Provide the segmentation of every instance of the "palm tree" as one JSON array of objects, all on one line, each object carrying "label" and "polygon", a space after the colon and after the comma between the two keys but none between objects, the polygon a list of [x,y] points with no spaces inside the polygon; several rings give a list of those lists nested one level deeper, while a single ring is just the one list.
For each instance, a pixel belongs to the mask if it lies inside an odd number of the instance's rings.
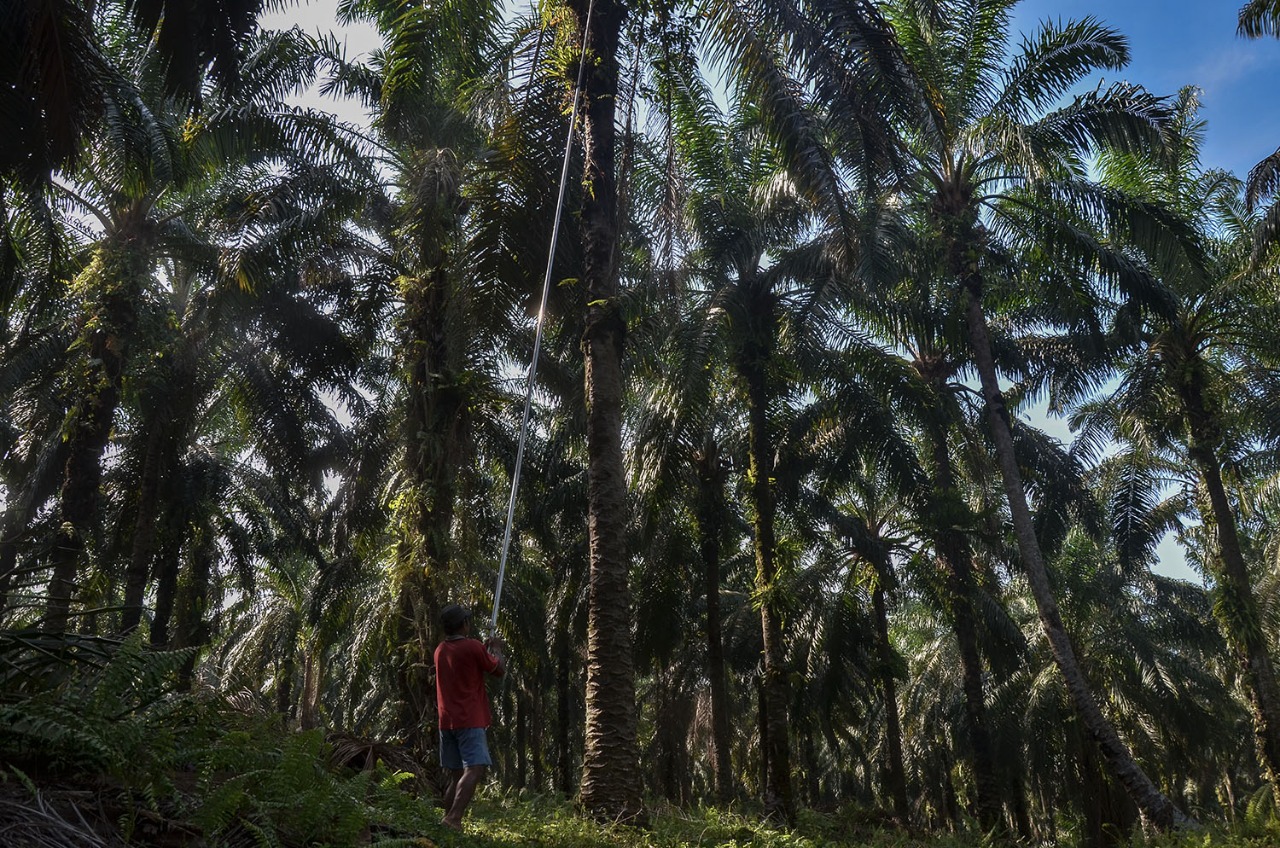
[{"label": "palm tree", "polygon": [[620,310],[618,265],[619,223],[617,188],[617,105],[619,93],[619,47],[629,8],[619,0],[570,0],[566,5],[575,19],[574,31],[580,34],[579,79],[571,95],[580,99],[582,119],[580,131],[584,158],[583,195],[579,213],[583,256],[582,288],[586,321],[582,338],[587,440],[588,518],[590,559],[587,664],[587,716],[580,802],[593,817],[615,821],[643,821],[644,813],[639,776],[634,672],[631,641],[631,614],[626,553],[627,487],[622,445],[623,380],[621,367],[626,327]]},{"label": "palm tree", "polygon": [[[55,631],[65,630],[71,601],[97,515],[103,454],[117,417],[126,372],[131,368],[133,348],[148,341],[138,332],[164,283],[160,259],[168,259],[173,274],[208,273],[217,267],[219,245],[194,234],[210,207],[235,216],[235,207],[217,206],[233,195],[240,179],[265,178],[270,168],[292,164],[299,170],[281,179],[286,191],[304,197],[321,187],[305,181],[319,173],[306,165],[304,155],[357,162],[350,141],[324,117],[282,107],[279,98],[291,88],[311,81],[316,61],[308,55],[310,40],[296,31],[258,38],[245,66],[259,76],[232,101],[211,94],[202,112],[193,116],[163,94],[163,79],[145,51],[121,35],[120,55],[139,57],[138,94],[126,88],[100,128],[93,161],[68,176],[58,189],[79,212],[94,219],[100,231],[72,289],[81,312],[66,384],[71,395],[65,435],[67,456],[59,498],[61,525],[54,543],[46,626]],[[135,623],[145,579],[145,550],[133,558],[128,584],[129,624]],[[243,266],[227,270],[240,286],[253,285],[255,268]],[[143,548],[154,508],[141,511]],[[360,178],[361,168],[353,164],[344,176]]]},{"label": "palm tree", "polygon": [[979,530],[974,505],[965,496],[966,473],[972,477],[976,469],[966,468],[966,445],[981,442],[969,415],[970,390],[958,379],[971,364],[967,356],[963,316],[953,305],[937,267],[938,258],[928,239],[919,237],[922,227],[886,227],[885,237],[898,258],[884,280],[850,305],[860,323],[904,352],[916,392],[900,392],[896,407],[906,412],[916,433],[925,468],[933,481],[915,513],[920,530],[929,540],[938,564],[947,578],[947,595],[941,605],[952,626],[963,671],[963,690],[977,817],[986,830],[999,826],[1001,814],[1001,784],[987,714],[983,664],[980,653],[980,598],[971,536]]},{"label": "palm tree", "polygon": [[1249,0],[1240,10],[1238,14],[1238,34],[1251,38],[1257,38],[1270,35],[1280,37],[1280,5],[1274,0]]},{"label": "palm tree", "polygon": [[[1280,691],[1229,486],[1230,466],[1256,432],[1233,414],[1231,398],[1257,394],[1246,387],[1252,373],[1266,373],[1275,356],[1272,340],[1273,306],[1265,284],[1248,271],[1252,222],[1242,202],[1238,182],[1221,172],[1201,170],[1198,158],[1204,123],[1197,121],[1198,97],[1188,88],[1176,100],[1173,130],[1176,155],[1162,161],[1118,152],[1102,159],[1102,178],[1107,184],[1164,205],[1187,220],[1207,246],[1204,261],[1191,261],[1179,255],[1151,257],[1173,307],[1172,311],[1115,312],[1104,367],[1118,369],[1120,380],[1115,389],[1079,405],[1076,417],[1088,445],[1096,449],[1106,435],[1172,462],[1189,461],[1202,494],[1197,503],[1204,526],[1213,528],[1215,553],[1210,562],[1219,597],[1217,615],[1248,681],[1259,751],[1273,788],[1280,782]],[[1071,386],[1084,390],[1078,374],[1065,381],[1060,402],[1074,402]]]},{"label": "palm tree", "polygon": [[234,4],[178,0],[111,0],[97,4],[65,0],[16,0],[6,12],[4,28],[0,28],[0,119],[14,130],[14,142],[0,151],[0,176],[15,176],[25,181],[46,179],[52,169],[74,166],[90,135],[93,122],[106,111],[118,88],[129,85],[116,64],[104,54],[104,46],[125,26],[138,43],[154,43],[166,91],[192,103],[199,100],[210,80],[223,92],[233,92],[243,80],[241,62],[254,33],[265,0],[248,0]]},{"label": "palm tree", "polygon": [[[1246,187],[1246,200],[1251,211],[1261,204],[1270,203],[1256,227],[1257,243],[1255,259],[1260,258],[1265,250],[1280,241],[1280,174],[1280,148],[1251,168]],[[1251,0],[1238,11],[1238,34],[1253,39],[1269,36],[1280,38],[1280,5],[1274,0]]]},{"label": "palm tree", "polygon": [[[902,149],[907,159],[902,188],[904,202],[921,204],[943,245],[945,267],[964,299],[968,337],[987,407],[987,416],[1021,556],[1043,626],[1077,712],[1112,772],[1149,819],[1163,829],[1187,820],[1146,776],[1098,705],[1083,674],[1055,598],[1018,464],[1005,399],[1000,387],[984,300],[1000,289],[999,257],[1030,243],[1075,249],[1061,256],[1067,267],[1097,268],[1098,254],[1068,223],[1079,219],[1062,208],[1096,209],[1121,217],[1086,180],[1081,160],[1092,145],[1104,141],[1129,149],[1157,143],[1164,113],[1157,100],[1125,84],[1077,96],[1059,109],[1047,108],[1096,68],[1122,68],[1129,55],[1123,37],[1093,20],[1045,25],[1022,45],[1002,70],[994,62],[1006,47],[1010,4],[993,0],[974,4],[890,5],[886,13],[898,35],[919,100],[917,121],[903,124]],[[1103,267],[1114,286],[1132,283],[1121,268]]]},{"label": "palm tree", "polygon": [[[751,113],[721,119],[706,89],[690,85],[690,106],[704,123],[700,135],[681,139],[689,165],[687,214],[695,248],[688,260],[705,287],[699,312],[703,330],[725,354],[747,413],[747,470],[756,573],[755,588],[760,609],[763,659],[764,752],[768,778],[764,790],[765,814],[792,821],[795,813],[791,776],[787,687],[777,563],[775,449],[779,425],[769,418],[789,390],[781,375],[783,358],[777,350],[782,324],[790,318],[789,304],[802,314],[802,291],[781,263],[768,268],[765,254],[790,247],[805,213],[803,203],[783,187],[767,206],[764,198],[772,180],[782,179],[765,149]],[[705,350],[713,347],[705,341],[695,343]]]},{"label": "palm tree", "polygon": [[65,227],[45,196],[38,192],[17,192],[3,219],[5,243],[12,248],[11,263],[5,263],[0,311],[0,394],[4,399],[1,415],[0,483],[4,488],[5,509],[0,524],[0,611],[11,611],[23,617],[26,597],[42,570],[32,553],[47,534],[42,527],[41,509],[56,492],[66,458],[61,428],[67,412],[57,378],[66,368],[67,351],[74,336],[64,323],[71,305],[59,280],[76,275],[79,261],[74,232]]},{"label": "palm tree", "polygon": [[498,6],[491,3],[469,4],[464,14],[391,0],[350,0],[340,5],[343,16],[372,20],[383,35],[384,45],[367,68],[347,64],[334,43],[327,48],[335,69],[332,87],[360,97],[375,113],[374,128],[382,165],[392,174],[388,190],[371,198],[363,223],[374,235],[370,258],[399,302],[397,319],[399,386],[395,403],[401,427],[399,473],[389,483],[388,497],[395,503],[399,695],[403,705],[400,733],[415,749],[426,750],[434,744],[435,707],[431,655],[439,636],[436,614],[444,599],[471,575],[455,542],[456,506],[473,463],[477,427],[500,393],[494,384],[518,286],[476,270],[468,226],[470,203],[481,162],[488,151],[488,129],[465,96],[495,73]]},{"label": "palm tree", "polygon": [[[727,803],[733,796],[734,776],[731,766],[731,724],[723,631],[722,588],[728,539],[735,517],[725,491],[733,462],[734,444],[727,386],[719,385],[704,356],[715,351],[692,343],[700,336],[696,328],[680,325],[670,335],[668,348],[654,360],[658,374],[645,374],[647,390],[640,420],[636,423],[637,489],[643,496],[642,537],[658,536],[658,542],[650,546],[654,560],[696,558],[701,574],[690,575],[691,597],[682,602],[687,606],[696,602],[698,581],[705,610],[702,626],[705,683],[710,703],[711,744],[716,798]],[[672,607],[667,603],[660,614],[668,614]]]},{"label": "palm tree", "polygon": [[[842,547],[837,558],[847,570],[836,603],[850,607],[856,586],[869,596],[870,609],[867,613],[874,638],[866,651],[868,675],[879,683],[883,716],[885,779],[884,795],[890,800],[895,818],[905,826],[911,821],[897,685],[905,678],[904,662],[895,647],[890,631],[889,614],[899,588],[894,560],[908,551],[907,510],[898,498],[903,492],[891,475],[878,474],[875,460],[851,461],[836,462],[832,475],[823,480],[822,488],[831,494],[832,500],[828,505],[818,499],[816,511]],[[826,662],[836,666],[835,655],[847,663],[853,654],[848,643],[857,641],[846,637],[828,645],[812,644],[813,654],[825,647],[833,657]]]}]

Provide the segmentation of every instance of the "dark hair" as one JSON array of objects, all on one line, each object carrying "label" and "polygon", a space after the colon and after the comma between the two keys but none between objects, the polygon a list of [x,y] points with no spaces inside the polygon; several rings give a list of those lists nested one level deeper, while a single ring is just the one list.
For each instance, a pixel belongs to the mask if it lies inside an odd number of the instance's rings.
[{"label": "dark hair", "polygon": [[459,634],[472,616],[471,611],[464,608],[457,604],[449,604],[442,609],[440,615],[441,624],[446,635],[450,636]]}]

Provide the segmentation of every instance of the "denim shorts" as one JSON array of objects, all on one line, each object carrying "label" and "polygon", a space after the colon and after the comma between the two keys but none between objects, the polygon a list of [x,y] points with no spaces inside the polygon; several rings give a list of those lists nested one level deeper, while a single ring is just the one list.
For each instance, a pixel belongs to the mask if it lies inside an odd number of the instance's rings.
[{"label": "denim shorts", "polygon": [[485,728],[465,728],[440,731],[440,764],[444,769],[459,770],[475,766],[490,766],[492,763],[487,743]]}]

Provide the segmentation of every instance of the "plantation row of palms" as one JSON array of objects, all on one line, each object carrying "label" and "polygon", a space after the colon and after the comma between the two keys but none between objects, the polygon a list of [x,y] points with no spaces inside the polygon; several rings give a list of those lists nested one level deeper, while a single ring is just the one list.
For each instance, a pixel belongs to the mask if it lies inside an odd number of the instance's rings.
[{"label": "plantation row of palms", "polygon": [[[597,819],[643,821],[646,796],[686,803],[756,798],[766,815],[793,822],[798,805],[876,805],[901,822],[1055,838],[1066,828],[1095,843],[1142,820],[1161,830],[1268,807],[1280,785],[1280,695],[1274,665],[1280,608],[1278,241],[1280,152],[1242,179],[1202,163],[1197,95],[1092,81],[1129,60],[1125,37],[1096,20],[1044,24],[1015,47],[1007,0],[662,4],[572,0],[512,19],[501,4],[343,0],[341,14],[376,24],[384,48],[353,62],[335,40],[257,29],[258,2],[225,16],[219,3],[29,1],[5,24],[0,116],[21,129],[0,157],[0,615],[7,630],[70,638],[136,639],[186,657],[174,686],[258,698],[290,725],[396,740],[429,758],[436,738],[431,660],[442,603],[491,604],[529,358],[573,103],[576,132],[500,625],[511,647],[511,677],[496,689],[498,773],[505,786],[565,792]],[[370,110],[369,129],[289,104],[314,84]],[[1208,588],[1155,573],[1157,544],[1172,530]],[[1045,402],[1077,431],[1069,448],[1031,426],[1026,409]],[[1240,12],[1243,36],[1276,35],[1276,4],[1255,1]]]}]

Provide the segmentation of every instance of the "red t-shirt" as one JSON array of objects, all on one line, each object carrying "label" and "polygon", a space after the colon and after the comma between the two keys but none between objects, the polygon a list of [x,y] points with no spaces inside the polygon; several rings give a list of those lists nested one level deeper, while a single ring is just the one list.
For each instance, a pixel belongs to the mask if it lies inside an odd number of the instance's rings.
[{"label": "red t-shirt", "polygon": [[471,728],[487,728],[492,719],[485,689],[485,675],[496,673],[500,662],[476,639],[464,638],[442,641],[434,653],[439,724],[441,730],[453,730]]}]

